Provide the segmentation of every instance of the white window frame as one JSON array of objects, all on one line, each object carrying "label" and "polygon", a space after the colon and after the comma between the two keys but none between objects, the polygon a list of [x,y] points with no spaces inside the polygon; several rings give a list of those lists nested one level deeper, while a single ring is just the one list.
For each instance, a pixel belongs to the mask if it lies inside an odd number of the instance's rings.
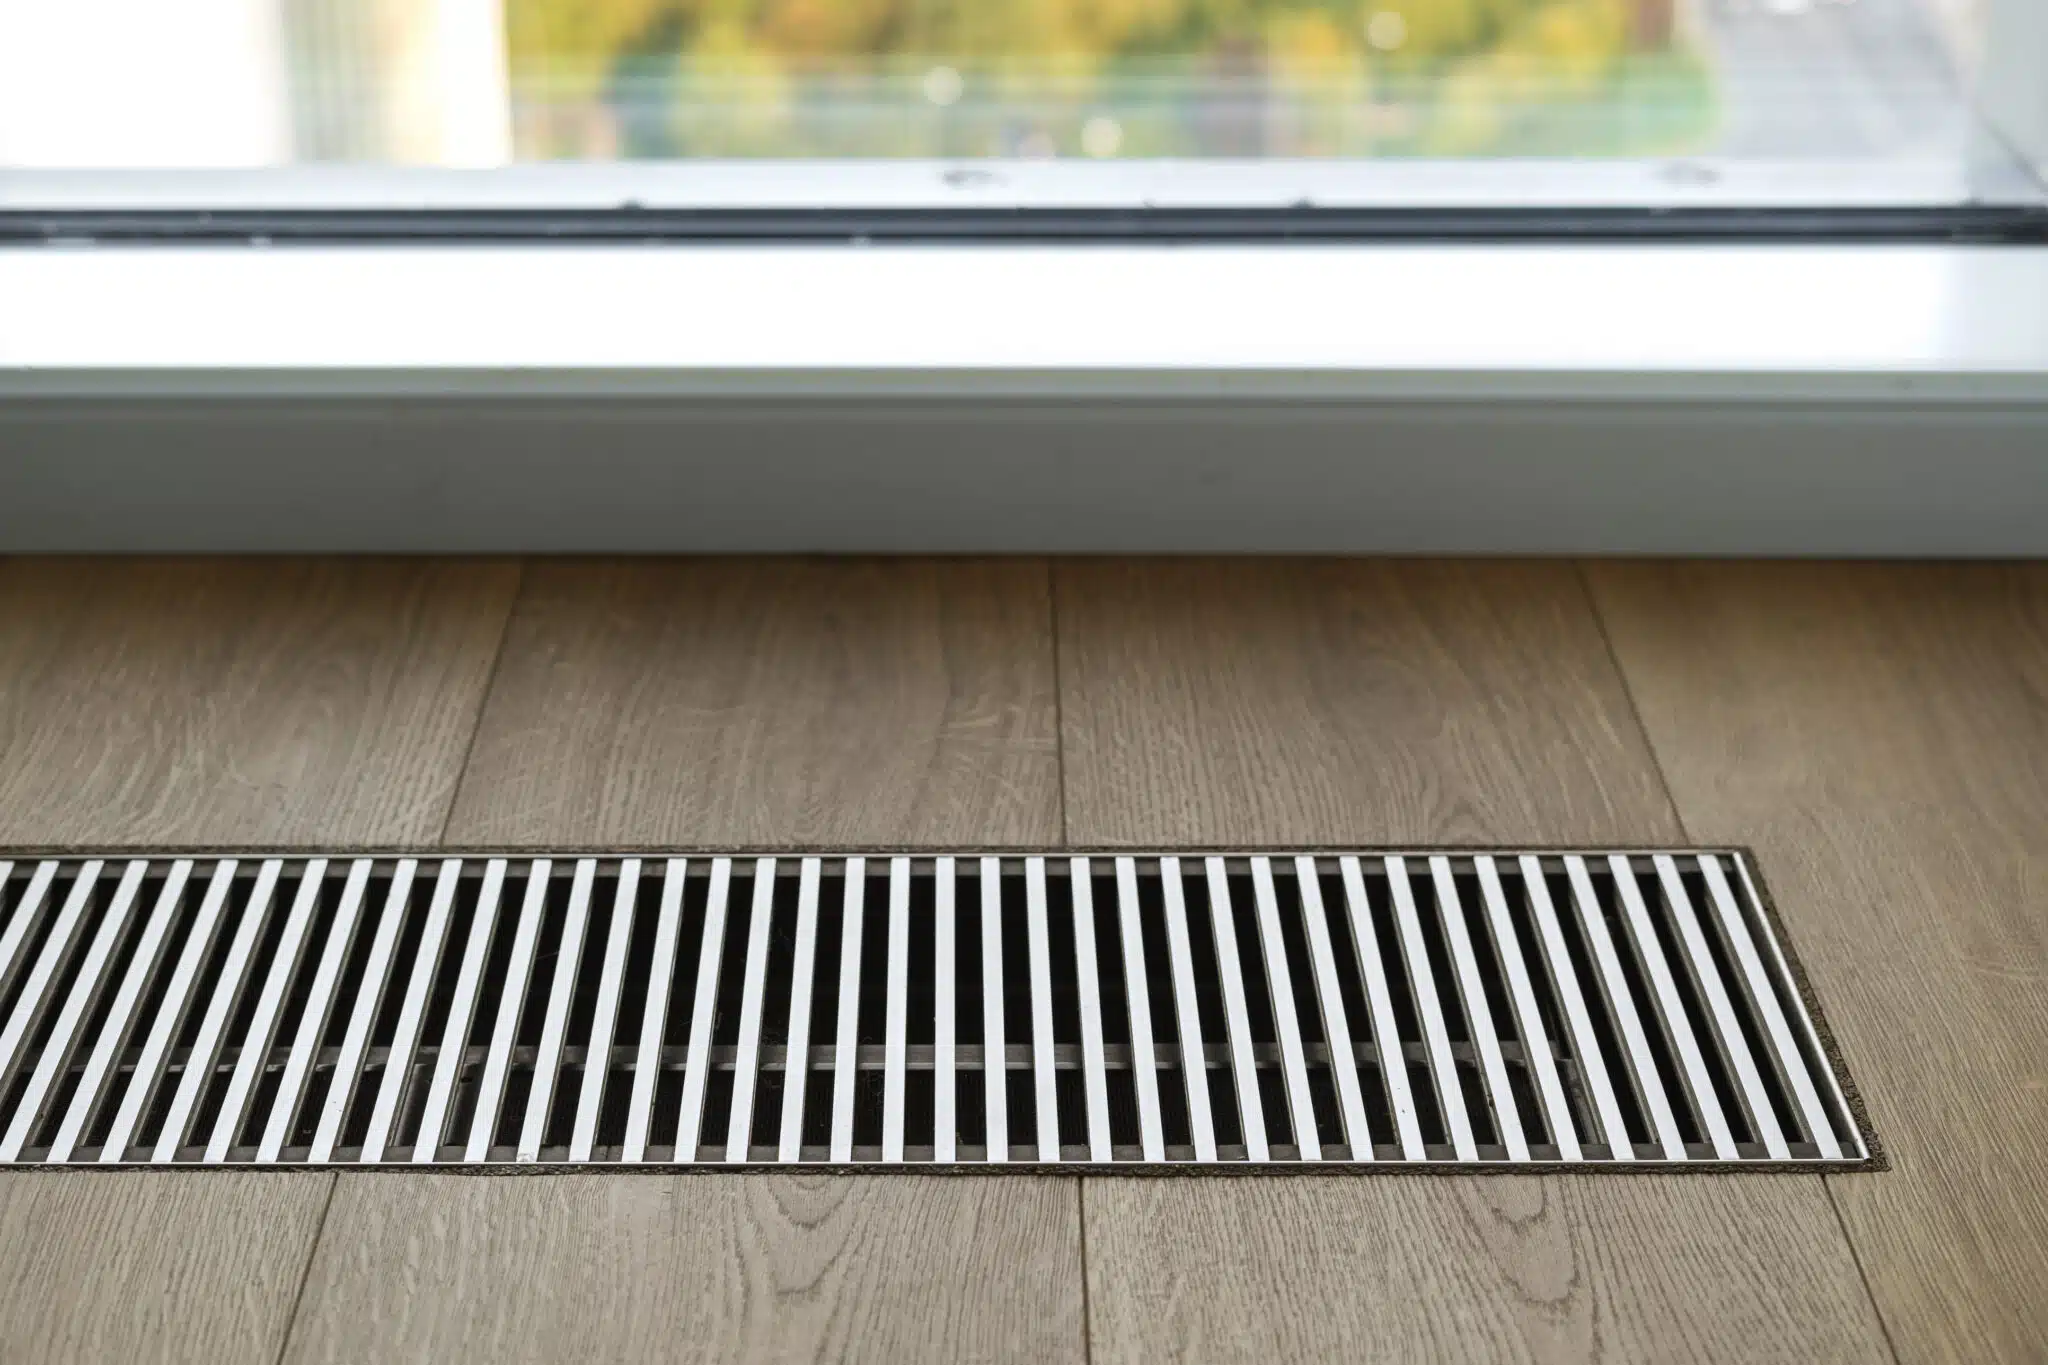
[{"label": "white window frame", "polygon": [[[570,246],[34,247],[0,248],[0,550],[505,550],[1319,551],[2048,554],[2048,247],[1655,244],[1651,245]],[[821,187],[788,164],[594,172],[536,169],[458,180],[487,203],[558,203],[572,180],[595,207],[658,194],[674,205],[817,201]],[[1001,167],[1001,179],[915,162],[863,182],[876,206],[1128,201],[1099,168]],[[2048,146],[2048,12],[2027,0],[1995,0],[1986,110],[2038,167]],[[1628,163],[1570,170],[1587,202],[1642,202],[1646,176],[1677,201],[1844,202],[1849,189],[1750,170],[1714,177]],[[0,204],[109,208],[150,184],[157,208],[220,202],[225,180],[41,174],[0,178]],[[1293,204],[1302,166],[1228,167],[1196,192],[1176,168],[1128,168],[1143,202],[1218,201]],[[412,181],[301,173],[239,181],[251,204],[408,201]],[[1428,176],[1441,203],[1461,203],[1458,172],[1425,166],[1348,172],[1355,202],[1414,202]],[[1309,198],[1343,201],[1325,180]]]}]

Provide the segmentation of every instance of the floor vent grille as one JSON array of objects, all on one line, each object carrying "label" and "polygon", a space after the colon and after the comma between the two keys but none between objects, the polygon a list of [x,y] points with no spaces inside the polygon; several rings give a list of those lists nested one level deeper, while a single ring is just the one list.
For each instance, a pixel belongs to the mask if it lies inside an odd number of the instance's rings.
[{"label": "floor vent grille", "polygon": [[1140,856],[76,858],[0,863],[0,1163],[71,1165],[879,1164],[898,1165],[1264,1166],[1855,1165],[1871,1158],[1743,853]]}]

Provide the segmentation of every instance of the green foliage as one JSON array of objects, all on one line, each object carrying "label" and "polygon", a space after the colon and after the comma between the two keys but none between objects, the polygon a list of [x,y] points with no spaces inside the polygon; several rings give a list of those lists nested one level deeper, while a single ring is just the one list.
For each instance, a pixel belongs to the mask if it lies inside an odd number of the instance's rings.
[{"label": "green foliage", "polygon": [[1360,60],[1376,55],[1365,34],[1375,13],[1398,13],[1406,37],[1389,56],[1409,64],[1512,46],[1560,50],[1575,60],[1616,55],[1624,41],[1626,0],[507,0],[507,21],[515,66],[603,68],[622,57],[751,50],[794,61],[910,54],[972,63],[1046,59],[1092,64],[1120,58],[1188,58],[1276,40]]},{"label": "green foliage", "polygon": [[[528,110],[527,139],[539,154],[676,155],[988,154],[1010,151],[1027,125],[1058,151],[1072,151],[1086,117],[1115,117],[1120,155],[1242,154],[1197,130],[1201,107],[1240,91],[1283,104],[1285,128],[1255,149],[1302,154],[1573,152],[1591,124],[1570,117],[1627,91],[1659,109],[1627,123],[1673,145],[1705,119],[1704,77],[1684,54],[1638,51],[1631,27],[1668,0],[506,0],[515,84]],[[938,65],[960,72],[964,99],[925,97],[920,81]],[[619,145],[587,147],[595,119],[576,114],[578,104],[606,108]]]}]

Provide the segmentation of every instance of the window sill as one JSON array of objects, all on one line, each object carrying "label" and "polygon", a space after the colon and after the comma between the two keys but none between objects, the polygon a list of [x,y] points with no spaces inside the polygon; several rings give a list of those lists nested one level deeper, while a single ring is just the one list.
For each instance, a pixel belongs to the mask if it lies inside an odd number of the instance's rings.
[{"label": "window sill", "polygon": [[1420,397],[2048,397],[2048,250],[2005,246],[1685,246],[796,247],[32,248],[0,252],[0,395],[810,395]]},{"label": "window sill", "polygon": [[1231,550],[2034,554],[2048,546],[2048,249],[1909,246],[1486,246],[696,248],[692,247],[26,248],[0,254],[0,450],[6,451],[0,549],[725,550]]}]

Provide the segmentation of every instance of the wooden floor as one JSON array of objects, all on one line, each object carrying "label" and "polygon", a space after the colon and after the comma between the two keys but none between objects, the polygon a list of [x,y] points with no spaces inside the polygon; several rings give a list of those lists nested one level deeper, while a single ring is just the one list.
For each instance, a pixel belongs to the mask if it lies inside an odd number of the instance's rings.
[{"label": "wooden floor", "polygon": [[312,1174],[0,1174],[0,1360],[235,1361],[685,1359],[941,1361],[2048,1360],[2048,566],[1677,565],[1466,562],[773,561],[613,562],[0,562],[0,846],[1040,845],[1734,842],[1754,845],[1896,1169],[1856,1176],[1122,1179],[745,1176],[487,1178]]}]

